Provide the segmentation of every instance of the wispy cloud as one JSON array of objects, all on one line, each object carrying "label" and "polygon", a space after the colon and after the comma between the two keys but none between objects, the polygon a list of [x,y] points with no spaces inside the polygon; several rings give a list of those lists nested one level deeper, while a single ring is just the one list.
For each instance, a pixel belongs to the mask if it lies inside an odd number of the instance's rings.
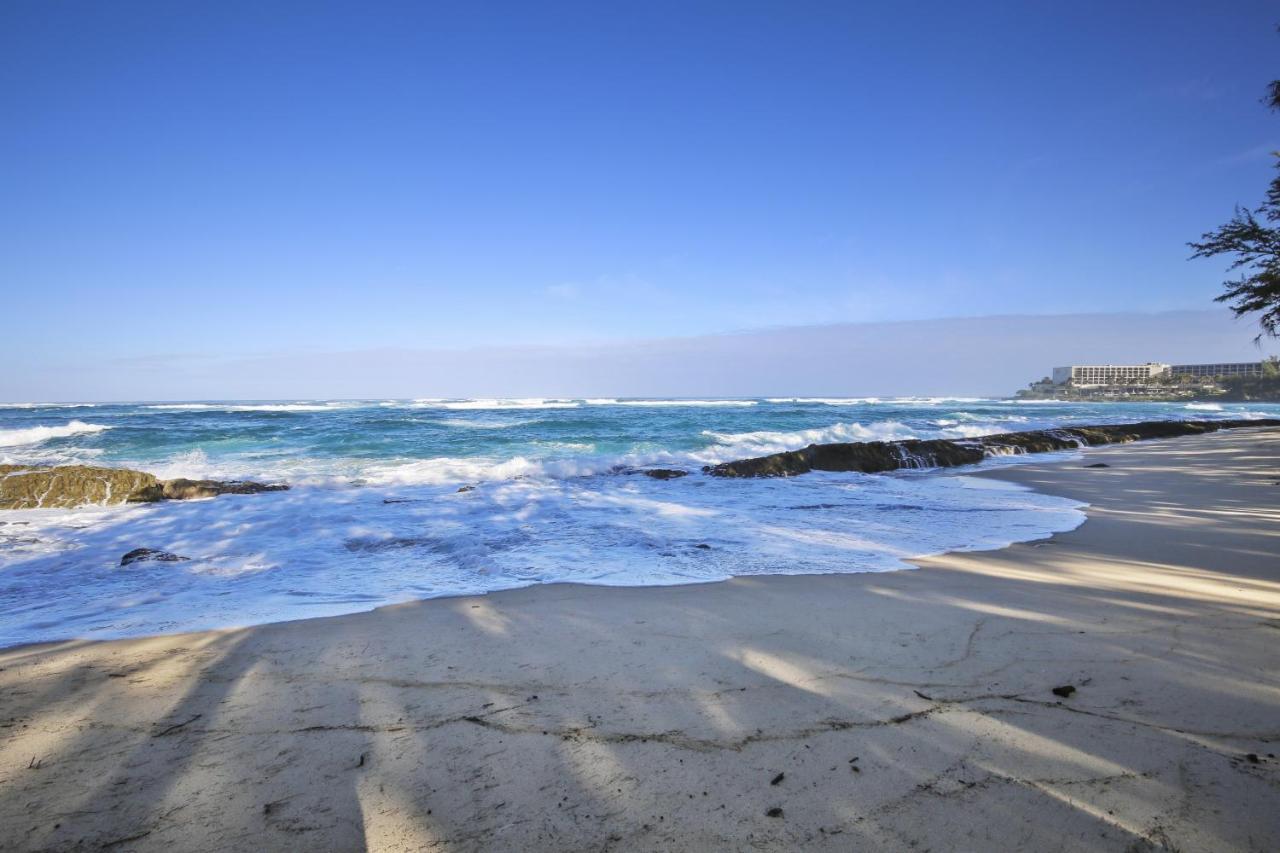
[{"label": "wispy cloud", "polygon": [[1213,160],[1213,165],[1226,167],[1260,162],[1273,159],[1280,150],[1280,143],[1274,142],[1268,142]]},{"label": "wispy cloud", "polygon": [[1178,100],[1197,102],[1207,102],[1220,99],[1227,94],[1227,88],[1215,82],[1212,78],[1206,77],[1185,79],[1168,87],[1163,90],[1166,95]]}]

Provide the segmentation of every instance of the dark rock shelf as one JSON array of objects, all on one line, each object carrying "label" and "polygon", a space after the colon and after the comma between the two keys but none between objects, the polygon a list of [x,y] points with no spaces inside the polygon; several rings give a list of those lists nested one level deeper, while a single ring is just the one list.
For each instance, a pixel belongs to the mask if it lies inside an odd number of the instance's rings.
[{"label": "dark rock shelf", "polygon": [[1223,429],[1280,426],[1280,419],[1245,420],[1155,421],[1004,433],[967,439],[910,440],[822,444],[813,444],[802,449],[704,467],[703,472],[720,477],[768,477],[791,476],[815,470],[822,471],[877,473],[909,468],[951,467],[977,463],[990,456],[1046,452],[1143,440],[1205,434]]}]

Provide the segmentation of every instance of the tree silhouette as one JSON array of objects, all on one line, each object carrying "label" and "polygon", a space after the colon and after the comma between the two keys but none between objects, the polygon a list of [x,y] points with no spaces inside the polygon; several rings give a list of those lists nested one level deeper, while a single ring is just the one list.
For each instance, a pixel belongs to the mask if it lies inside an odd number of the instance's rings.
[{"label": "tree silhouette", "polygon": [[[1187,244],[1194,250],[1192,258],[1206,258],[1222,255],[1234,255],[1229,271],[1240,270],[1240,277],[1223,282],[1224,292],[1214,300],[1227,303],[1236,316],[1261,312],[1259,322],[1263,330],[1254,340],[1260,339],[1263,335],[1280,336],[1280,226],[1280,178],[1278,174],[1270,183],[1265,200],[1255,211],[1238,205],[1232,219],[1217,229],[1202,235],[1200,241]],[[1268,84],[1267,95],[1263,100],[1271,109],[1280,111],[1280,79]],[[1276,166],[1280,171],[1280,152]]]}]

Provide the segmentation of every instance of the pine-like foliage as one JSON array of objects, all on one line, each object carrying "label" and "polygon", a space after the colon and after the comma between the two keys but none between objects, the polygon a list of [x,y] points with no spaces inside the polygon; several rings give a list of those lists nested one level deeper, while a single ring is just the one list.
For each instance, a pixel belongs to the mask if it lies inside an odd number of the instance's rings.
[{"label": "pine-like foliage", "polygon": [[[1206,258],[1222,255],[1235,256],[1229,268],[1240,273],[1239,277],[1224,281],[1224,291],[1215,301],[1227,303],[1237,316],[1259,313],[1259,322],[1265,335],[1280,336],[1280,174],[1270,182],[1265,201],[1255,211],[1238,206],[1232,219],[1215,230],[1202,235],[1200,241],[1187,244],[1194,250],[1193,258]],[[1280,79],[1269,84],[1267,97],[1263,100],[1273,109],[1280,110]],[[1280,171],[1280,153],[1275,167]]]}]

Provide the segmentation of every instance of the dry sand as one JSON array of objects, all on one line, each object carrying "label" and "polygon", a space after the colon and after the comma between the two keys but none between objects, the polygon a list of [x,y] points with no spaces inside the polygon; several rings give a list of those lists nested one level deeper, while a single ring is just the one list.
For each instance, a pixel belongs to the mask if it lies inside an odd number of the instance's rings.
[{"label": "dry sand", "polygon": [[[692,587],[621,589],[563,585],[397,606],[359,615],[133,641],[53,644],[0,651],[0,846],[6,849],[219,850],[1154,850],[1280,850],[1280,653],[1280,431],[1246,431],[1088,451],[1084,461],[1023,466],[988,474],[1090,502],[1089,520],[1077,531],[1005,550],[923,559],[917,571],[857,575],[755,578]],[[1071,684],[1075,694],[1062,700],[1050,689]]]}]

